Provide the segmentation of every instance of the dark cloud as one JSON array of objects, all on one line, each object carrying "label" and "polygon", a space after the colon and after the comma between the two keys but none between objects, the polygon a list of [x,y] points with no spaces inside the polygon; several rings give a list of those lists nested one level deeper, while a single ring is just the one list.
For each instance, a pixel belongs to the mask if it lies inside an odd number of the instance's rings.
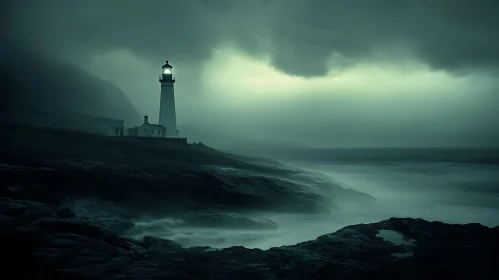
[{"label": "dark cloud", "polygon": [[[34,1],[30,4],[28,0],[18,4],[17,13],[12,17],[23,43],[34,45],[48,52],[57,53],[85,55],[93,55],[121,48],[129,49],[146,57],[162,55],[166,53],[185,58],[198,59],[205,56],[209,51],[209,46],[214,45],[214,39],[211,35],[210,28],[205,25],[203,14],[197,1],[149,1],[141,2],[128,0],[120,1],[74,1],[57,0],[46,2]],[[207,27],[207,33],[198,28]]]},{"label": "dark cloud", "polygon": [[278,0],[240,1],[218,0],[211,1],[197,0],[146,0],[142,1],[126,0],[106,0],[70,1],[66,0],[38,1],[16,1],[10,25],[17,30],[21,42],[56,53],[79,54],[92,54],[118,48],[127,48],[145,57],[157,60],[167,54],[181,61],[199,61],[206,57],[212,49],[223,43],[231,43],[248,52],[258,54],[269,53],[275,66],[289,73],[308,76],[323,75],[326,70],[324,63],[333,51],[356,61],[374,58],[380,52],[390,52],[391,48],[401,46],[435,68],[460,71],[472,68],[496,68],[499,63],[499,19],[496,15],[499,11],[499,2],[492,0],[384,0],[380,1],[362,0]]}]

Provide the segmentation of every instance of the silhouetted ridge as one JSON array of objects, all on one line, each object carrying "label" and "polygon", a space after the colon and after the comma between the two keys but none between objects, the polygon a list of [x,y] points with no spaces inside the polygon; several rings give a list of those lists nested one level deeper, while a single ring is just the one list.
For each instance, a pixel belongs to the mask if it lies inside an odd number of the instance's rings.
[{"label": "silhouetted ridge", "polygon": [[0,73],[0,84],[2,91],[1,96],[3,117],[10,120],[24,114],[22,121],[30,123],[38,117],[38,113],[43,112],[65,116],[69,114],[85,115],[119,119],[123,118],[132,123],[140,119],[132,104],[121,90],[111,83],[98,78],[74,66],[32,53],[18,50],[4,49],[1,54]]}]

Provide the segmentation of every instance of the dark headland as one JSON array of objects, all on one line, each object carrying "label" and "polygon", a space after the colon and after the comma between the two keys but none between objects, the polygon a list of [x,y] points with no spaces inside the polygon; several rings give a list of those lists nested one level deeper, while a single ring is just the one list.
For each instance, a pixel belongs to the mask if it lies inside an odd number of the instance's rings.
[{"label": "dark headland", "polygon": [[[144,217],[177,217],[194,226],[206,225],[223,228],[247,228],[269,230],[279,226],[272,222],[253,219],[249,213],[256,211],[270,211],[288,213],[326,213],[338,210],[337,202],[348,200],[358,203],[369,203],[373,198],[365,194],[342,188],[322,177],[269,160],[232,155],[215,150],[201,144],[182,145],[124,137],[105,137],[77,131],[60,130],[17,125],[2,125],[1,130],[8,133],[8,137],[2,136],[0,142],[0,245],[2,257],[2,279],[304,279],[499,279],[499,227],[489,228],[478,224],[454,225],[409,218],[395,218],[371,224],[352,225],[310,241],[265,250],[236,247],[221,249],[206,247],[184,247],[170,240],[148,236],[131,239],[131,232],[139,233],[133,222]],[[398,241],[388,236],[401,236]]]}]

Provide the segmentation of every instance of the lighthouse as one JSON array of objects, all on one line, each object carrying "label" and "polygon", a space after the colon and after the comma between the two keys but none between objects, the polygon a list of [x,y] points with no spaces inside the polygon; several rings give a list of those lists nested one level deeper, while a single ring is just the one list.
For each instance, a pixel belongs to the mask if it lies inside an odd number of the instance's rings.
[{"label": "lighthouse", "polygon": [[174,94],[174,87],[175,79],[173,75],[172,67],[167,61],[162,67],[162,72],[159,78],[159,81],[161,85],[160,108],[159,119],[159,124],[165,128],[165,137],[179,137],[176,121],[175,99]]}]

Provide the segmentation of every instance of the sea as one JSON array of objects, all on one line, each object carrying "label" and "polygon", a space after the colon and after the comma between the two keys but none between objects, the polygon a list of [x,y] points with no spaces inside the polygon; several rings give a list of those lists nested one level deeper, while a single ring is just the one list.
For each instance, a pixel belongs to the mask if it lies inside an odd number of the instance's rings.
[{"label": "sea", "polygon": [[360,149],[304,149],[265,151],[264,156],[291,166],[324,174],[332,181],[344,188],[351,189],[371,195],[374,199],[372,203],[357,203],[349,201],[334,201],[340,207],[332,213],[327,215],[258,213],[259,218],[271,219],[278,224],[278,229],[271,231],[253,231],[206,229],[198,229],[187,232],[177,232],[177,236],[169,237],[187,246],[207,245],[214,247],[228,247],[237,245],[265,249],[277,246],[290,245],[316,238],[321,235],[333,232],[347,225],[376,222],[393,217],[421,218],[425,220],[459,224],[476,223],[491,227],[499,226],[499,148],[364,148]]}]

